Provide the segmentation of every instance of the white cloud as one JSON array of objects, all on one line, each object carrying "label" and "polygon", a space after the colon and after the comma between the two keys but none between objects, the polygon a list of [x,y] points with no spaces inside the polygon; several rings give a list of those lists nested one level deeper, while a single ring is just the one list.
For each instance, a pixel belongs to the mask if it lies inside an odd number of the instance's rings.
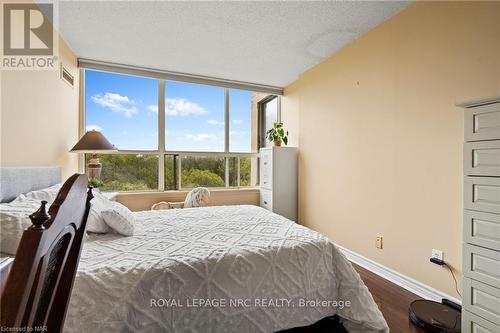
[{"label": "white cloud", "polygon": [[90,131],[93,130],[101,132],[103,131],[102,127],[101,127],[97,125],[87,125],[86,127],[86,131]]},{"label": "white cloud", "polygon": [[198,104],[182,98],[166,98],[165,103],[165,111],[166,115],[172,116],[176,116],[178,115],[182,116],[195,115],[201,115],[209,112],[204,108]]},{"label": "white cloud", "polygon": [[237,119],[233,120],[233,123],[236,124],[241,124],[244,122],[242,121],[244,120]]},{"label": "white cloud", "polygon": [[245,131],[230,131],[230,136],[244,136],[248,133]]},{"label": "white cloud", "polygon": [[223,125],[224,123],[224,122],[212,119],[208,119],[210,120],[207,120],[207,123],[211,125]]},{"label": "white cloud", "polygon": [[158,111],[158,106],[156,105],[149,105],[147,108],[149,111],[157,113]]},{"label": "white cloud", "polygon": [[[182,98],[165,98],[165,114],[169,116],[181,116],[196,115],[200,115],[208,113],[206,109],[198,104]],[[158,105],[150,105],[146,108],[152,112],[158,112]]]},{"label": "white cloud", "polygon": [[91,97],[92,101],[97,104],[103,107],[111,109],[112,111],[122,113],[126,117],[130,117],[134,114],[138,112],[137,108],[134,106],[135,102],[127,97],[128,96],[123,96],[119,94],[115,93],[106,92],[104,95],[100,94],[95,95]]},{"label": "white cloud", "polygon": [[185,137],[191,140],[198,142],[213,140],[217,139],[215,134],[198,133],[194,134],[187,133],[189,134],[185,134]]}]

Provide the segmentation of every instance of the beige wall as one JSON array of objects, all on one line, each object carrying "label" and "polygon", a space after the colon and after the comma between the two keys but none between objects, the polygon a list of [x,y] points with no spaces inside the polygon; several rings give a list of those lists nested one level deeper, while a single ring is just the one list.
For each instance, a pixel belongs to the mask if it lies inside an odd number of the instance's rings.
[{"label": "beige wall", "polygon": [[61,166],[63,170],[63,177],[65,178],[78,171],[78,156],[68,152],[78,139],[78,103],[79,93],[76,57],[63,40],[59,38],[59,58],[67,69],[75,76],[75,86],[71,87],[61,79],[59,70],[17,71],[1,71],[1,101],[0,105],[1,141],[0,162],[2,166]]},{"label": "beige wall", "polygon": [[[174,202],[179,202],[184,201],[188,191],[169,191],[165,192],[139,192],[119,193],[116,200],[134,211],[149,210],[153,204],[161,201]],[[259,205],[259,189],[212,189],[210,192],[210,200],[209,205],[241,205],[245,204],[250,205]]]},{"label": "beige wall", "polygon": [[[309,70],[285,90],[282,113],[285,124],[294,135],[292,141],[300,146],[300,218],[302,223],[323,233],[339,244],[399,272],[456,297],[451,276],[447,270],[428,263],[432,248],[444,250],[445,259],[461,274],[462,208],[462,171],[463,113],[454,103],[464,100],[500,94],[500,3],[456,2],[421,2],[413,5],[352,43],[319,65]],[[384,235],[384,250],[378,250],[373,245],[377,234]]]}]

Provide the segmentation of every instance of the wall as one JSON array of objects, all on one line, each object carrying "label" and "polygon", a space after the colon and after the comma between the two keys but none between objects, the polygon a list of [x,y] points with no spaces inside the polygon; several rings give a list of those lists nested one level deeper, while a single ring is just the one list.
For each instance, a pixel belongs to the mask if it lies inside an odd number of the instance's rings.
[{"label": "wall", "polygon": [[[149,210],[153,204],[161,201],[174,202],[183,202],[188,191],[168,191],[166,192],[123,192],[118,194],[116,200],[134,211]],[[259,189],[212,189],[210,192],[210,200],[209,205],[213,206],[216,205],[259,205]]]},{"label": "wall", "polygon": [[17,71],[1,71],[1,101],[0,106],[1,138],[0,165],[5,166],[50,166],[57,165],[62,167],[64,180],[78,170],[78,156],[68,152],[78,139],[78,102],[79,96],[77,63],[75,55],[62,39],[59,39],[59,57],[70,72],[75,78],[75,86],[71,87],[61,79],[59,70]]},{"label": "wall", "polygon": [[[445,259],[461,275],[462,207],[462,175],[463,111],[454,104],[464,100],[500,94],[500,2],[418,2],[369,32],[322,63],[305,72],[298,80],[285,89],[282,114],[285,125],[295,136],[292,141],[300,147],[300,222],[323,233],[335,242],[373,260],[455,297],[453,280],[447,270],[428,263],[432,248],[444,250]],[[384,235],[384,250],[374,248],[375,235]]]}]

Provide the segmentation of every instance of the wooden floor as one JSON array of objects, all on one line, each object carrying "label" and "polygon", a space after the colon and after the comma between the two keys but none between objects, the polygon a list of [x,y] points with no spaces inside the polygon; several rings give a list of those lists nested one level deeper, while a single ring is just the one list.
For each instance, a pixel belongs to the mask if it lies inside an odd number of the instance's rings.
[{"label": "wooden floor", "polygon": [[353,264],[354,267],[361,277],[365,284],[371,292],[374,299],[385,318],[390,328],[391,333],[405,333],[409,332],[414,333],[424,333],[424,331],[411,323],[408,316],[408,311],[410,303],[415,300],[421,298],[416,295],[377,275],[357,265]]}]

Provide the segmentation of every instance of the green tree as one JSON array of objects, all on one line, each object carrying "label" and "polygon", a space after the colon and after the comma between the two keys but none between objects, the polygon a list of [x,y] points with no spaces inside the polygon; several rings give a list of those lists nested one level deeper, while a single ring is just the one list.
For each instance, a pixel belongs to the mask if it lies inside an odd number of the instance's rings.
[{"label": "green tree", "polygon": [[251,158],[245,157],[244,158],[240,158],[240,186],[250,186],[251,180]]},{"label": "green tree", "polygon": [[[158,157],[154,155],[113,154],[98,156],[102,165],[101,181],[105,184],[100,189],[104,191],[120,191],[143,190],[158,189]],[[87,154],[86,158],[89,159],[90,155]]]},{"label": "green tree", "polygon": [[191,169],[182,173],[182,186],[185,187],[190,188],[202,186],[207,187],[223,187],[225,184],[223,178],[216,174],[208,170]]},{"label": "green tree", "polygon": [[166,155],[165,158],[165,189],[168,190],[175,190],[176,188],[176,180],[174,175],[175,161],[176,157],[172,155]]},{"label": "green tree", "polygon": [[[107,191],[157,190],[158,186],[158,155],[125,154],[110,154],[106,155],[98,155],[103,166],[100,180],[104,183],[100,190]],[[182,187],[189,188],[200,186],[211,187],[221,187],[225,186],[225,159],[222,157],[201,157],[190,156],[182,158]],[[170,190],[176,189],[176,180],[174,176],[177,173],[175,161],[180,159],[171,155],[165,155],[165,189]],[[240,186],[249,186],[251,175],[251,158],[240,157]],[[232,156],[229,160],[229,182],[230,186],[237,186],[237,164],[238,158]],[[91,157],[87,153],[86,157],[87,161]]]}]

